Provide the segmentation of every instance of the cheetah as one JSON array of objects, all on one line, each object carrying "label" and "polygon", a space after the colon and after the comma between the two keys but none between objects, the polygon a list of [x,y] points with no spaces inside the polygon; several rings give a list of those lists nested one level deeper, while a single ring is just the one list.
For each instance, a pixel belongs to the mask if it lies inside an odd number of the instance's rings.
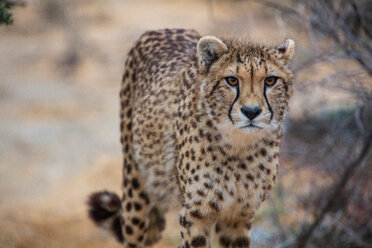
[{"label": "cheetah", "polygon": [[182,248],[211,246],[211,236],[218,247],[250,247],[250,233],[252,218],[276,181],[279,162],[279,152],[283,118],[293,91],[293,74],[289,68],[295,47],[294,40],[288,39],[279,45],[271,46],[252,43],[243,38],[230,38],[220,39],[214,36],[200,36],[195,30],[166,29],[144,33],[129,52],[126,62],[120,93],[120,125],[123,154],[123,190],[121,198],[113,193],[104,191],[92,194],[88,202],[90,216],[95,223],[108,229],[127,248],[150,246],[158,241],[165,226],[164,214],[171,209],[178,209],[181,243]]}]

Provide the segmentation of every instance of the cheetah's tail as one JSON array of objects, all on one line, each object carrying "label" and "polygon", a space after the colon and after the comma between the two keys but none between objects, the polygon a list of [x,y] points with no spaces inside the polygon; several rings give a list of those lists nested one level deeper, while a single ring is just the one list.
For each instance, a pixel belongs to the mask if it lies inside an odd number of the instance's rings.
[{"label": "cheetah's tail", "polygon": [[87,203],[88,205],[88,210],[89,216],[96,225],[105,229],[114,235],[119,242],[123,243],[124,238],[122,230],[121,219],[121,202],[119,197],[114,193],[106,191],[102,191],[100,192],[96,192],[90,195]]}]

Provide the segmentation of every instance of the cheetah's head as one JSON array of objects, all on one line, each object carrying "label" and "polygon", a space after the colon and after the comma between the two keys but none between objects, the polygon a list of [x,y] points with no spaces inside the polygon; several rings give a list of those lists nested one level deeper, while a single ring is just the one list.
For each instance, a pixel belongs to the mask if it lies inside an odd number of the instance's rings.
[{"label": "cheetah's head", "polygon": [[199,62],[199,72],[202,77],[201,92],[204,105],[208,114],[227,135],[234,133],[239,136],[247,136],[264,135],[279,127],[290,98],[292,94],[292,74],[288,67],[295,50],[294,40],[287,39],[280,46],[270,46],[256,45],[243,40],[237,40],[227,39],[223,41],[213,36],[204,36],[199,41],[197,47]]}]

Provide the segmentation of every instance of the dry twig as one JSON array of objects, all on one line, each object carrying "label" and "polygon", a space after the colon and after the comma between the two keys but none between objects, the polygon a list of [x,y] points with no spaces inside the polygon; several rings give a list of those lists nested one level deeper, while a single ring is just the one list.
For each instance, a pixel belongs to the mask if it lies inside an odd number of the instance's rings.
[{"label": "dry twig", "polygon": [[352,162],[348,165],[339,181],[335,186],[332,194],[331,194],[327,203],[316,217],[309,227],[304,230],[297,238],[296,247],[300,248],[304,248],[308,242],[312,235],[314,231],[323,220],[326,215],[333,207],[338,198],[348,182],[353,175],[356,169],[361,165],[363,160],[366,156],[371,146],[372,140],[372,130],[366,138],[362,149],[358,157]]}]

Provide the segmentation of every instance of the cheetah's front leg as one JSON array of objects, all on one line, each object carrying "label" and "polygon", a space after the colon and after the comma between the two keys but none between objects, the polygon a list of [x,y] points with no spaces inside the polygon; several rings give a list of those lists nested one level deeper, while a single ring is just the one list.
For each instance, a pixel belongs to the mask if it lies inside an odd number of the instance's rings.
[{"label": "cheetah's front leg", "polygon": [[185,207],[183,207],[180,213],[179,222],[181,226],[181,248],[186,248],[195,247],[204,248],[210,247],[209,237],[210,233],[211,223],[207,219],[202,217],[198,211],[188,209]]},{"label": "cheetah's front leg", "polygon": [[250,231],[251,225],[249,220],[243,221],[245,220],[237,220],[235,221],[228,221],[220,222],[216,224],[215,229],[218,247],[225,248],[250,248]]}]

